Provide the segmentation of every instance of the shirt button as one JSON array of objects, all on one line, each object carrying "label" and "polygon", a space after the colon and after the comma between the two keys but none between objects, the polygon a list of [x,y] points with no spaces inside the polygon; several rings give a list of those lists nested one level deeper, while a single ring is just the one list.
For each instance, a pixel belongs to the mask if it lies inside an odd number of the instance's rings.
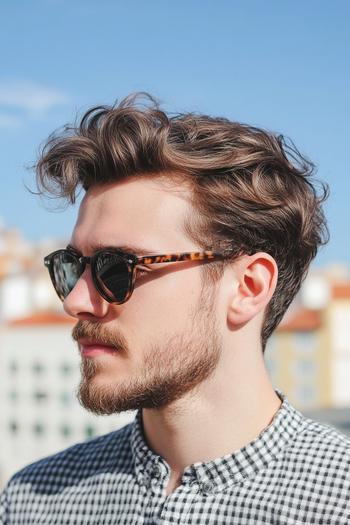
[{"label": "shirt button", "polygon": [[153,476],[157,479],[161,478],[162,474],[162,470],[160,465],[158,464],[154,466]]},{"label": "shirt button", "polygon": [[206,481],[201,484],[202,491],[205,493],[209,493],[214,489],[214,485],[213,483],[209,481]]}]

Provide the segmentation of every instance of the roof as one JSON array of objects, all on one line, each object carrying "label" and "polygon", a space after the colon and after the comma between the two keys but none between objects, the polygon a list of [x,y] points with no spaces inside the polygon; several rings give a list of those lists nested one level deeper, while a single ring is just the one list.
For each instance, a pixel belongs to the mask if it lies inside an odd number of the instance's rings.
[{"label": "roof", "polygon": [[350,299],[350,282],[337,282],[339,283],[334,283],[332,286],[332,297],[335,299]]},{"label": "roof", "polygon": [[77,322],[74,318],[62,313],[53,311],[40,311],[42,312],[37,312],[27,317],[20,318],[9,321],[7,325],[14,326],[27,326],[50,325],[58,325],[71,324]]},{"label": "roof", "polygon": [[318,310],[314,310],[302,308],[297,310],[294,312],[284,320],[281,323],[278,328],[278,331],[282,332],[299,331],[312,331],[317,329],[321,326],[322,322],[322,313]]}]

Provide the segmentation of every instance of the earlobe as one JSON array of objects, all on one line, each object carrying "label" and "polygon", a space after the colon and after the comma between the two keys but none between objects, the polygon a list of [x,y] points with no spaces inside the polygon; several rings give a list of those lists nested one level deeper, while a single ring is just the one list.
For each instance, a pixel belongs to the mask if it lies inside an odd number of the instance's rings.
[{"label": "earlobe", "polygon": [[238,328],[248,322],[265,309],[271,299],[276,287],[278,271],[276,262],[271,256],[262,252],[253,255],[244,257],[238,262],[236,270],[236,275],[238,282],[233,295],[231,295],[228,313],[228,319],[230,323]]}]

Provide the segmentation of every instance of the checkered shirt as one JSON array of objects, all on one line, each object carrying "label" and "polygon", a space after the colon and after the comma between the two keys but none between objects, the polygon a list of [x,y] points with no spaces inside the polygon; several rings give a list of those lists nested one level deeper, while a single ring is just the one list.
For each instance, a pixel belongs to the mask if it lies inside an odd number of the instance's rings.
[{"label": "checkered shirt", "polygon": [[244,525],[311,524],[337,525],[350,524],[350,439],[333,428],[307,418],[293,407],[282,392],[275,390],[283,402],[270,425],[253,441],[233,453],[211,461],[193,464],[185,469],[181,483],[172,494],[166,496],[165,491],[170,472],[165,461],[148,448],[143,435],[141,411],[132,423],[117,431],[75,446],[28,466],[13,476],[1,496],[0,524],[22,525],[147,524],[211,525],[230,524]]}]

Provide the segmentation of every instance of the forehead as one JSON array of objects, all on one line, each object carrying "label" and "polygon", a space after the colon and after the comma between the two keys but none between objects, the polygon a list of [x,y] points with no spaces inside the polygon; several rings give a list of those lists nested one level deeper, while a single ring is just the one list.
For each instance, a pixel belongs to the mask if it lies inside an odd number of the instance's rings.
[{"label": "forehead", "polygon": [[165,185],[161,180],[143,177],[94,187],[88,190],[82,202],[79,210],[78,219],[72,234],[71,243],[82,252],[93,251],[92,247],[115,246],[126,246],[130,245],[144,247],[148,253],[166,250],[186,250],[193,245],[182,229],[184,222],[191,213],[191,206],[189,202],[189,190],[182,185],[174,183]]}]

